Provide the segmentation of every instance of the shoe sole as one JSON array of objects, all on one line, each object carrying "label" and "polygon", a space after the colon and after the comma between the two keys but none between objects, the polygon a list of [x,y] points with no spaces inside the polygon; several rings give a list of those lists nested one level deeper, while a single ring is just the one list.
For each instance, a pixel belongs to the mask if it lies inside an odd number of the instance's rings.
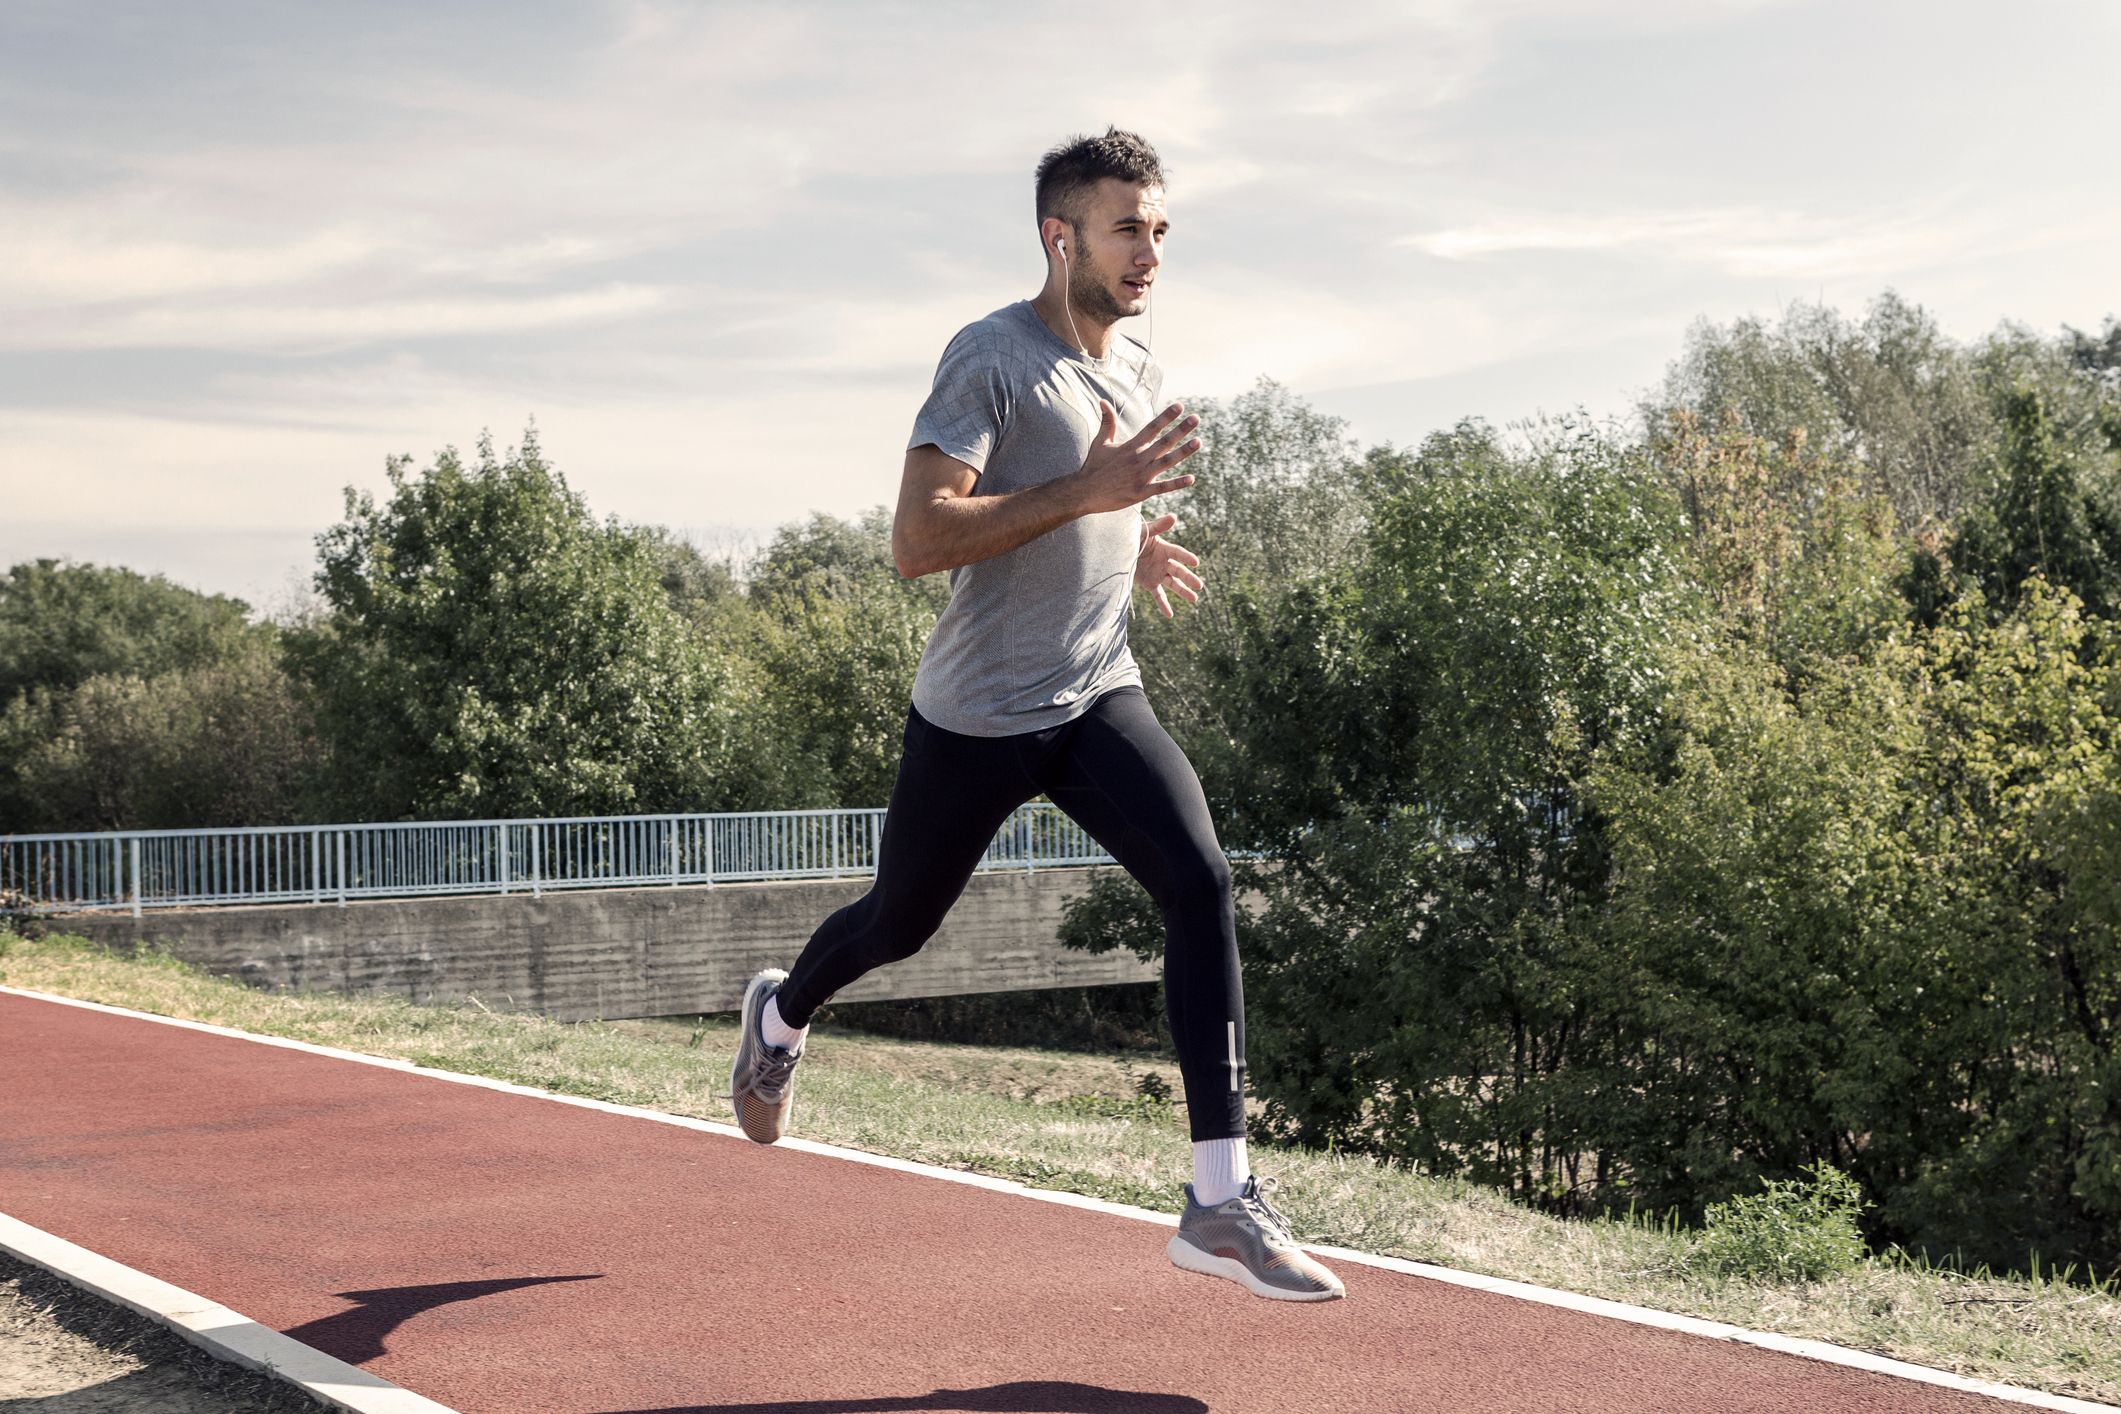
[{"label": "shoe sole", "polygon": [[1302,1292],[1271,1286],[1260,1279],[1241,1261],[1204,1252],[1180,1236],[1173,1236],[1167,1245],[1167,1254],[1175,1265],[1185,1270],[1232,1280],[1244,1286],[1255,1295],[1270,1299],[1310,1302],[1337,1299],[1344,1297],[1344,1288]]},{"label": "shoe sole", "polygon": [[[729,1092],[733,1111],[736,1106],[739,1080],[745,1068],[743,1059],[764,1042],[758,1033],[756,1003],[759,992],[768,985],[784,982],[789,974],[782,969],[766,969],[755,975],[747,985],[742,1004],[740,1038],[731,1072]],[[753,1142],[774,1143],[782,1136],[776,1135],[773,1139],[761,1141],[753,1138]],[[738,1115],[740,1129],[742,1116],[739,1110]]]}]

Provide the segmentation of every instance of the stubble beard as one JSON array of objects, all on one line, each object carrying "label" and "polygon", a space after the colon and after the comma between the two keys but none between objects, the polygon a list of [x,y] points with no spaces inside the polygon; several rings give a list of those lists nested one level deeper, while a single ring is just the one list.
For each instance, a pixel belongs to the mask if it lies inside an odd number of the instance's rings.
[{"label": "stubble beard", "polygon": [[1113,296],[1101,273],[1085,259],[1071,268],[1069,277],[1068,298],[1077,310],[1086,317],[1110,326],[1122,318],[1131,317],[1136,311],[1129,310]]}]

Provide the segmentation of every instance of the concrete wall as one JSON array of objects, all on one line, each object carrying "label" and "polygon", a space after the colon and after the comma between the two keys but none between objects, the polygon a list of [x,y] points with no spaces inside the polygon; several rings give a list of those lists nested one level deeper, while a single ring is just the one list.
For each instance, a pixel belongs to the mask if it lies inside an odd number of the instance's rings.
[{"label": "concrete wall", "polygon": [[[128,914],[68,914],[52,926],[120,948],[151,939],[193,964],[267,988],[400,996],[419,1001],[478,998],[490,1005],[571,1020],[734,1011],[747,980],[761,967],[789,967],[817,926],[837,908],[862,898],[873,881],[857,879],[549,892],[540,897],[513,895],[149,911],[137,921]],[[1116,866],[976,874],[934,938],[914,957],[871,972],[834,999],[861,1001],[1154,980],[1159,971],[1122,949],[1096,956],[1063,949],[1056,940],[1063,905]],[[1240,905],[1258,907],[1258,895],[1248,894]]]}]

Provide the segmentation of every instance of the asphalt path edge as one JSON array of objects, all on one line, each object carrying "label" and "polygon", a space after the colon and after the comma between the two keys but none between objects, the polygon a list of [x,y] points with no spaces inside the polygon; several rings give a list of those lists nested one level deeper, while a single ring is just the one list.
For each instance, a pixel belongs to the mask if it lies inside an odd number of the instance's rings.
[{"label": "asphalt path edge", "polygon": [[43,1269],[100,1298],[132,1310],[168,1328],[215,1356],[296,1386],[326,1405],[356,1414],[457,1414],[454,1410],[304,1344],[193,1293],[112,1260],[0,1212],[0,1250]]},{"label": "asphalt path edge", "polygon": [[[0,1247],[163,1323],[217,1354],[292,1380],[284,1369],[245,1352],[261,1337],[280,1344],[274,1360],[312,1359],[357,1383],[361,1403],[294,1378],[318,1397],[360,1414],[452,1414],[456,1412],[336,1360],[202,1299],[0,1214]],[[1791,1355],[2069,1414],[2115,1414],[2116,1406],[1968,1377],[1831,1343],[1761,1331],[1525,1283],[1322,1244],[1303,1243],[1304,1248],[1321,1256],[1650,1327],[1745,1344]],[[578,1096],[336,1048],[0,984],[0,993],[176,1027],[706,1132],[752,1143],[738,1126]],[[871,1165],[1177,1228],[1178,1216],[1077,1194],[1039,1189],[1017,1182],[789,1136],[775,1146]],[[187,1311],[216,1313],[220,1324],[246,1327],[244,1349],[212,1339],[169,1315],[112,1292],[15,1244],[15,1234],[33,1234],[102,1268],[160,1289]]]}]

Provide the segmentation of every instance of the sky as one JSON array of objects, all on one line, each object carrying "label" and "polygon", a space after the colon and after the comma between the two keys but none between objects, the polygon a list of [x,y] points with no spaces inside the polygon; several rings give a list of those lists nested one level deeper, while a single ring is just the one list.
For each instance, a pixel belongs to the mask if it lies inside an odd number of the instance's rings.
[{"label": "sky", "polygon": [[1682,349],[1688,328],[1823,301],[1853,316],[1890,288],[1969,341],[2009,320],[2048,335],[2121,314],[2121,185],[2112,175],[2111,77],[2121,66],[2121,6],[2104,0],[1776,3],[1772,0],[1427,0],[1393,5],[812,3],[100,4],[13,0],[0,12],[0,567],[41,557],[126,566],[273,609],[306,592],[318,535],[343,517],[348,487],[387,494],[386,457],[519,443],[526,426],[596,516],[666,525],[712,552],[760,546],[779,524],[895,504],[907,432],[951,333],[1042,283],[1031,172],[1052,144],[1114,124],[1146,136],[1165,162],[1170,232],[1145,336],[1177,397],[1233,397],[1268,376],[1347,423],[1358,442],[1411,444],[1464,416],[1626,415]]}]

